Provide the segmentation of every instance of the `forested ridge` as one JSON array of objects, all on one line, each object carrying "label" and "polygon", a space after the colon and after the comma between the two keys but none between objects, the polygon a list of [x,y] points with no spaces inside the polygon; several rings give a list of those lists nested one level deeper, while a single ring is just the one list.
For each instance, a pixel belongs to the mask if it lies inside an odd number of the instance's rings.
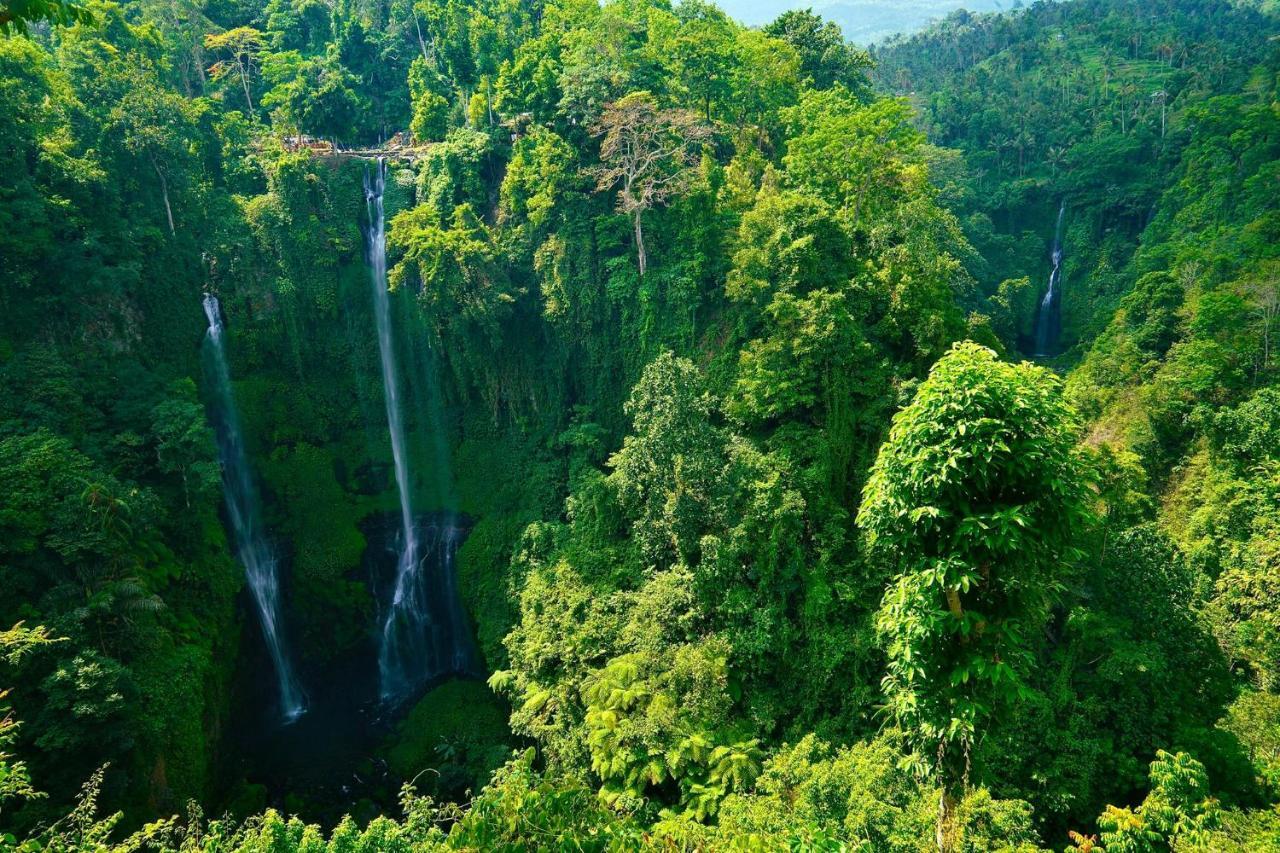
[{"label": "forested ridge", "polygon": [[747,29],[702,0],[127,0],[7,0],[0,9],[0,708],[0,850],[762,849],[1179,851],[1280,849],[1280,29],[1273,4],[1219,0],[1066,0],[1000,14],[957,14],[864,51],[805,10]]}]

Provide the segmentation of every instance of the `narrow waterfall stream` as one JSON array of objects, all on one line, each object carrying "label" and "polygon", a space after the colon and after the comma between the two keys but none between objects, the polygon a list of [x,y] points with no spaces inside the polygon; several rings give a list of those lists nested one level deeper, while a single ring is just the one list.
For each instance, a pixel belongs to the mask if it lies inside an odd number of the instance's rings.
[{"label": "narrow waterfall stream", "polygon": [[277,561],[261,527],[257,490],[250,470],[232,390],[219,300],[211,294],[206,294],[202,302],[209,325],[205,339],[208,371],[215,394],[215,409],[212,415],[222,469],[222,478],[227,515],[232,527],[237,555],[243,566],[276,676],[281,716],[286,723],[296,721],[306,711],[306,699],[292,669],[283,635]]},{"label": "narrow waterfall stream", "polygon": [[430,523],[424,526],[415,521],[411,500],[411,485],[388,295],[384,196],[387,172],[386,161],[380,157],[371,171],[366,172],[364,186],[368,219],[365,234],[369,260],[387,417],[400,505],[401,523],[395,579],[390,598],[384,606],[378,646],[379,690],[383,703],[402,701],[424,684],[443,675],[471,672],[474,668],[474,651],[454,582],[454,560],[463,529],[455,524]]},{"label": "narrow waterfall stream", "polygon": [[1060,205],[1051,252],[1051,270],[1046,291],[1040,303],[1036,325],[1036,338],[1035,357],[1046,357],[1057,342],[1060,331],[1060,301],[1059,286],[1062,256],[1061,237],[1062,224],[1065,211],[1065,198]]}]

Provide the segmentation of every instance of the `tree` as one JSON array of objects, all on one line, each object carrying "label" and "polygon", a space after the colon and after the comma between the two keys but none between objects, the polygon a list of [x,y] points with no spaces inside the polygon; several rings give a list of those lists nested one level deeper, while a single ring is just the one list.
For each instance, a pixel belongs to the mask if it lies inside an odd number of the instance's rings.
[{"label": "tree", "polygon": [[1271,264],[1269,269],[1256,281],[1247,283],[1244,290],[1261,318],[1262,354],[1262,368],[1265,372],[1270,366],[1272,345],[1272,332],[1280,316],[1280,264]]},{"label": "tree", "polygon": [[295,54],[280,54],[272,61],[268,76],[279,82],[263,98],[263,106],[279,109],[281,118],[300,132],[331,139],[349,139],[366,105],[357,92],[359,81],[342,65],[332,51],[325,56],[302,60]]},{"label": "tree", "polygon": [[763,29],[766,34],[784,41],[791,45],[800,55],[802,72],[812,83],[815,88],[824,89],[839,83],[856,92],[867,89],[866,72],[874,64],[866,52],[846,42],[838,24],[824,20],[810,9],[786,11]]},{"label": "tree", "polygon": [[117,107],[112,110],[108,118],[108,127],[122,132],[124,147],[148,163],[158,178],[170,235],[177,233],[171,198],[171,182],[176,170],[180,170],[188,156],[186,140],[193,135],[188,102],[180,96],[161,88],[152,75],[140,68],[132,71],[128,90]]},{"label": "tree", "polygon": [[[14,798],[31,799],[44,795],[34,788],[25,763],[20,761],[12,762],[10,754],[3,752],[3,748],[10,745],[16,740],[19,721],[15,720],[7,707],[0,707],[0,804]],[[0,632],[0,659],[11,665],[16,665],[30,650],[55,642],[43,627],[27,628],[20,622],[8,629]],[[5,699],[10,690],[0,688],[0,702]],[[5,843],[0,838],[0,846]]]},{"label": "tree", "polygon": [[1205,767],[1198,761],[1183,752],[1173,754],[1160,750],[1150,766],[1151,791],[1137,809],[1108,806],[1098,820],[1103,848],[1112,853],[1151,853],[1172,849],[1214,849],[1210,835],[1220,822],[1218,802],[1209,796],[1209,786]]},{"label": "tree", "polygon": [[867,229],[892,215],[897,209],[925,194],[927,171],[923,163],[923,136],[911,125],[911,109],[905,101],[884,98],[866,106],[839,85],[825,92],[805,91],[798,105],[783,112],[792,132],[783,161],[788,176],[812,189],[840,212],[836,216],[852,226]]},{"label": "tree", "polygon": [[227,58],[215,63],[209,70],[215,81],[235,69],[241,82],[249,114],[253,116],[254,108],[250,88],[250,84],[254,69],[265,47],[265,41],[262,33],[251,27],[238,27],[220,34],[210,34],[205,37],[205,48],[226,54]]},{"label": "tree", "polygon": [[713,104],[722,102],[729,97],[732,68],[735,61],[733,33],[728,20],[721,10],[701,0],[686,0],[676,8],[683,25],[671,46],[683,85],[701,104],[706,121],[711,122]]},{"label": "tree", "polygon": [[897,571],[885,593],[876,622],[889,662],[883,685],[889,714],[911,745],[918,773],[932,776],[941,788],[936,837],[940,850],[955,849],[955,806],[967,784],[969,752],[976,736],[1001,705],[1023,694],[1031,659],[1031,645],[1059,588],[1062,563],[1073,555],[1073,541],[1087,518],[1086,471],[1076,451],[1077,417],[1060,395],[1060,383],[1051,372],[1031,365],[999,363],[992,351],[967,341],[956,345],[937,363],[911,403],[894,417],[892,430],[873,467],[857,518],[870,552]]},{"label": "tree", "polygon": [[799,58],[796,52],[790,45],[755,30],[749,30],[738,34],[736,45],[738,59],[733,67],[731,84],[732,102],[740,123],[753,122],[769,133],[777,131],[777,114],[780,109],[795,103],[801,86]]},{"label": "tree", "polygon": [[1039,300],[1037,291],[1027,276],[1016,279],[1009,279],[1001,282],[996,292],[989,299],[991,327],[1007,350],[1013,352],[1017,350],[1019,338],[1032,333],[1031,324]]},{"label": "tree", "polygon": [[190,508],[194,496],[197,501],[216,493],[220,479],[219,466],[214,455],[214,437],[196,397],[195,385],[188,379],[174,384],[173,395],[157,404],[151,414],[151,437],[154,444],[156,464],[161,473],[176,475],[180,478],[185,506]]},{"label": "tree", "polygon": [[1056,178],[1058,171],[1066,164],[1066,149],[1060,146],[1050,146],[1046,152],[1045,159],[1051,170],[1051,176]]},{"label": "tree", "polygon": [[3,0],[0,4],[0,34],[27,33],[27,24],[42,21],[50,21],[60,25],[67,26],[77,23],[92,23],[93,15],[83,6],[63,0]]},{"label": "tree", "polygon": [[633,534],[647,562],[657,565],[675,558],[690,559],[699,545],[709,511],[711,492],[721,466],[724,438],[712,423],[713,399],[705,393],[695,365],[667,351],[647,367],[624,408],[634,419],[634,430],[609,462],[615,468],[610,480],[616,487],[621,506],[634,517]]},{"label": "tree", "polygon": [[632,93],[608,105],[593,129],[594,135],[603,137],[600,155],[602,163],[593,170],[599,191],[606,191],[621,183],[618,200],[618,210],[632,217],[640,276],[644,276],[647,264],[643,235],[642,216],[644,212],[684,193],[692,182],[701,144],[710,139],[711,130],[688,110],[661,110],[651,93],[642,91]]}]

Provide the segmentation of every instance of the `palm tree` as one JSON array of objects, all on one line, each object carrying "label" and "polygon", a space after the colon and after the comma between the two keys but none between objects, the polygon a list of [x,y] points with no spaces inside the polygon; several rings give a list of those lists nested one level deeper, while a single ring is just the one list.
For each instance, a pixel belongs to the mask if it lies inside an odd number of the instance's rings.
[{"label": "palm tree", "polygon": [[1015,136],[1011,143],[1018,153],[1018,161],[1019,177],[1023,176],[1025,172],[1025,156],[1027,151],[1034,148],[1035,140],[1034,135],[1024,129]]},{"label": "palm tree", "polygon": [[1066,148],[1058,146],[1050,146],[1046,152],[1045,158],[1046,162],[1051,168],[1051,176],[1056,178],[1059,169],[1065,165],[1066,161]]},{"label": "palm tree", "polygon": [[994,150],[996,157],[997,176],[1002,173],[1003,163],[1003,153],[1010,145],[1010,141],[1009,137],[1003,134],[994,134],[988,142],[988,147]]}]

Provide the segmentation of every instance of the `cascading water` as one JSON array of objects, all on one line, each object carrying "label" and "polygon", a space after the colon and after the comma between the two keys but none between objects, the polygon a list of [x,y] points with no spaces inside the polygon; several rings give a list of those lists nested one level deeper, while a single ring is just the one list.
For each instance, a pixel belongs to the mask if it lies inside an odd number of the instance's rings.
[{"label": "cascading water", "polygon": [[227,515],[232,525],[237,556],[244,567],[251,594],[262,625],[264,638],[276,673],[281,715],[286,723],[296,721],[306,711],[306,700],[290,664],[282,633],[277,562],[261,529],[257,493],[249,466],[231,386],[224,341],[224,332],[219,302],[211,293],[203,297],[204,310],[209,324],[206,336],[207,364],[216,396],[215,429],[222,467],[222,477]]},{"label": "cascading water", "polygon": [[1056,344],[1059,332],[1058,289],[1062,257],[1061,236],[1062,223],[1065,211],[1065,200],[1062,201],[1058,214],[1051,254],[1052,267],[1046,291],[1040,303],[1036,326],[1036,345],[1035,356],[1040,357],[1048,356],[1050,348]]},{"label": "cascading water", "polygon": [[385,218],[383,198],[386,176],[386,161],[379,157],[375,169],[366,173],[364,185],[368,217],[365,236],[368,250],[387,418],[400,503],[401,519],[394,587],[383,614],[379,647],[380,695],[385,703],[403,699],[417,687],[441,675],[470,672],[474,669],[470,637],[454,585],[454,559],[463,530],[454,524],[429,525],[421,532],[415,524],[410,494],[410,478],[398,386],[387,282]]},{"label": "cascading water", "polygon": [[474,648],[455,585],[455,566],[457,551],[467,532],[461,518],[445,513],[429,513],[415,521],[414,536],[417,549],[413,565],[405,565],[400,545],[404,541],[402,533],[397,533],[395,541],[397,570],[391,601],[385,617],[380,658],[381,694],[384,702],[396,702],[412,695],[415,689],[443,676],[476,673]]}]

